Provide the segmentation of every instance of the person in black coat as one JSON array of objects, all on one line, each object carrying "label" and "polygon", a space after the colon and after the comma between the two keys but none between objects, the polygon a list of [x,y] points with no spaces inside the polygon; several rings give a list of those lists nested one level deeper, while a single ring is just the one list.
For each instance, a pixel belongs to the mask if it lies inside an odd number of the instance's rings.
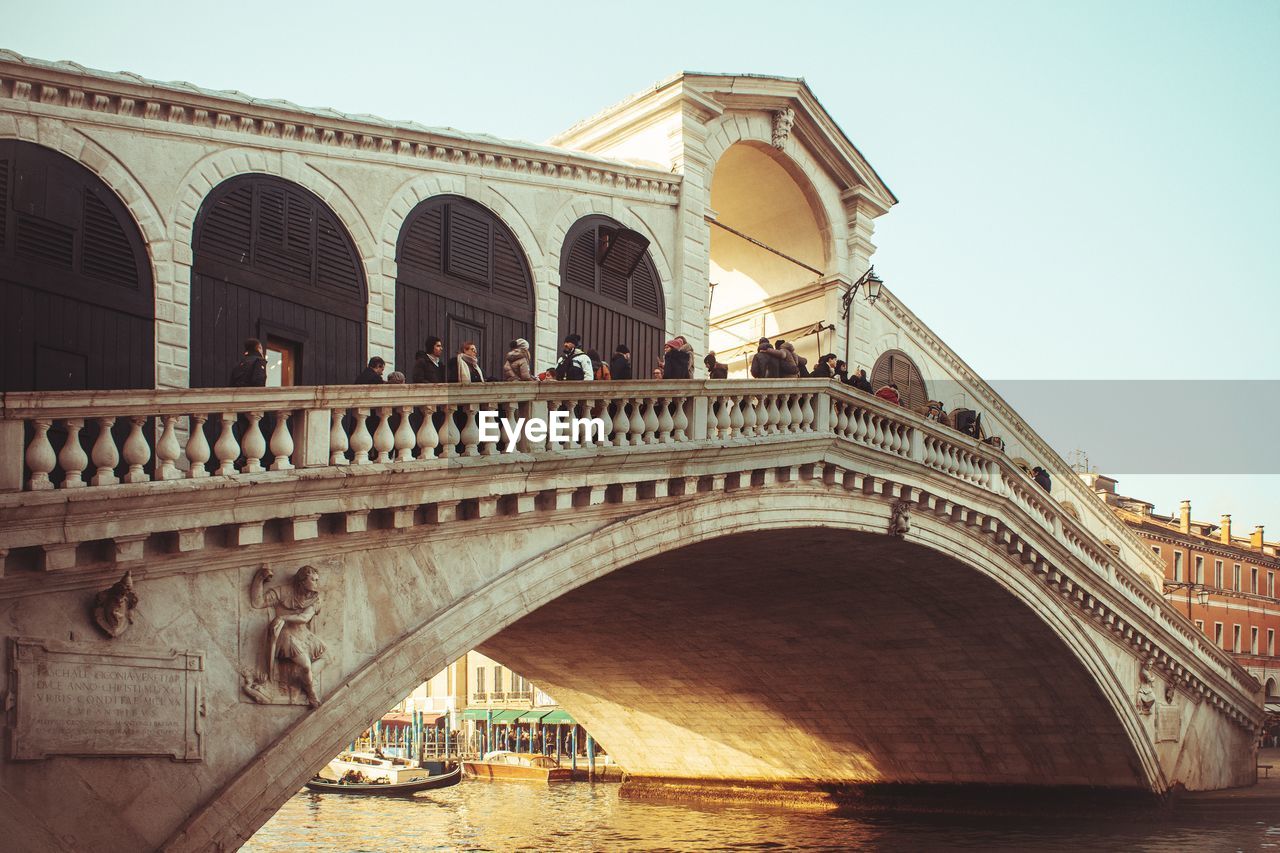
[{"label": "person in black coat", "polygon": [[1040,466],[1035,466],[1032,470],[1032,474],[1035,482],[1043,488],[1047,492],[1051,492],[1051,478],[1048,472]]},{"label": "person in black coat", "polygon": [[683,336],[678,336],[666,342],[662,370],[664,379],[692,379],[692,348]]},{"label": "person in black coat", "polygon": [[727,365],[717,362],[715,351],[710,351],[704,358],[704,364],[708,371],[708,378],[713,379],[728,379],[728,369]]},{"label": "person in black coat", "polygon": [[443,359],[444,346],[442,340],[435,336],[431,336],[426,339],[426,347],[424,351],[419,351],[422,357],[416,358],[412,378],[413,383],[443,383],[448,382],[447,369]]},{"label": "person in black coat", "polygon": [[266,363],[264,347],[257,338],[247,338],[244,343],[244,351],[239,361],[232,370],[229,383],[229,387],[266,387]]},{"label": "person in black coat", "polygon": [[821,357],[817,366],[812,373],[812,377],[817,378],[836,378],[836,366],[837,356],[833,353],[829,353]]},{"label": "person in black coat", "polygon": [[779,350],[773,347],[771,341],[766,337],[761,337],[758,342],[758,350],[751,360],[749,371],[752,378],[777,378],[780,374],[780,367],[785,355]]},{"label": "person in black coat", "polygon": [[631,353],[627,345],[620,343],[615,349],[609,363],[611,379],[616,380],[628,380],[632,379]]},{"label": "person in black coat", "polygon": [[385,370],[385,361],[381,357],[375,356],[369,360],[367,367],[358,375],[353,384],[383,384],[385,381],[382,374]]},{"label": "person in black coat", "polygon": [[854,375],[847,380],[847,383],[857,389],[870,394],[874,393],[874,389],[868,380],[864,369],[859,369]]}]

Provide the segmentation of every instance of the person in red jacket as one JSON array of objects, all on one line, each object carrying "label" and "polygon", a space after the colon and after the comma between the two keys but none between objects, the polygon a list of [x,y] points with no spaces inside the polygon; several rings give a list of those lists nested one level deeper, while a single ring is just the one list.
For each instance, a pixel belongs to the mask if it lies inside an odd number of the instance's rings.
[{"label": "person in red jacket", "polygon": [[875,396],[879,397],[895,405],[901,405],[901,400],[895,383],[890,383],[877,390]]}]

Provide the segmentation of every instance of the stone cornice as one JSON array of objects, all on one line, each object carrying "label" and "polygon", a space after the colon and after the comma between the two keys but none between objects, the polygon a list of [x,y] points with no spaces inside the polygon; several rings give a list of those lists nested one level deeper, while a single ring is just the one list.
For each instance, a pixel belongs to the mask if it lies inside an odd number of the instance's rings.
[{"label": "stone cornice", "polygon": [[706,123],[727,111],[774,111],[790,108],[795,115],[791,131],[810,151],[845,193],[857,188],[859,202],[870,216],[878,216],[897,203],[897,198],[801,79],[753,75],[724,75],[684,72],[609,107],[552,138],[551,144],[588,148],[602,145],[675,109],[681,103],[689,105],[698,118]]},{"label": "stone cornice", "polygon": [[882,285],[882,296],[875,304],[874,309],[889,314],[902,331],[910,335],[914,342],[938,358],[981,404],[1013,429],[1020,442],[1039,457],[1039,462],[1070,491],[1081,507],[1094,507],[1094,517],[1119,539],[1128,542],[1133,551],[1144,561],[1152,583],[1158,583],[1163,576],[1164,567],[1128,526],[1116,516],[1060,457],[987,382],[934,333],[886,287]]},{"label": "stone cornice", "polygon": [[185,84],[159,83],[133,75],[96,72],[71,63],[44,63],[0,50],[0,108],[29,113],[51,108],[80,119],[106,124],[143,122],[147,126],[178,133],[221,134],[252,144],[277,148],[298,146],[348,156],[379,155],[418,163],[431,162],[496,170],[510,174],[606,187],[611,191],[633,192],[674,204],[680,195],[680,176],[607,158],[409,123],[392,122],[374,116],[345,114],[337,111],[307,109],[285,101],[254,99],[237,92],[216,92]]}]

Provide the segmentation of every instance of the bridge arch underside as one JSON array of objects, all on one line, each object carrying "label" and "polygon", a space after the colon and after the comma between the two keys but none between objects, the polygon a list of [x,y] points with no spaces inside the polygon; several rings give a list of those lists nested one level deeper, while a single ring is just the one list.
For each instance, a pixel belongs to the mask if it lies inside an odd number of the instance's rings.
[{"label": "bridge arch underside", "polygon": [[508,626],[481,646],[481,651],[536,682],[576,715],[634,779],[673,782],[690,779],[826,787],[862,783],[983,784],[1151,789],[1123,723],[1090,672],[1036,611],[995,580],[939,552],[882,535],[816,528],[753,532],[714,539],[642,560],[574,590]]}]

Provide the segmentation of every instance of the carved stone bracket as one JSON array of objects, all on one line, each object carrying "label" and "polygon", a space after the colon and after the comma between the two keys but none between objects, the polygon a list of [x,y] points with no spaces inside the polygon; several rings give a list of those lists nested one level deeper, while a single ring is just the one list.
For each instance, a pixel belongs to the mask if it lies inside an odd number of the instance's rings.
[{"label": "carved stone bracket", "polygon": [[111,638],[119,637],[133,624],[135,611],[139,600],[134,590],[131,572],[127,571],[117,583],[97,594],[91,609],[93,620],[98,627]]},{"label": "carved stone bracket", "polygon": [[784,148],[791,132],[795,117],[794,110],[790,107],[786,107],[780,110],[774,111],[772,119],[772,145],[779,150]]}]

